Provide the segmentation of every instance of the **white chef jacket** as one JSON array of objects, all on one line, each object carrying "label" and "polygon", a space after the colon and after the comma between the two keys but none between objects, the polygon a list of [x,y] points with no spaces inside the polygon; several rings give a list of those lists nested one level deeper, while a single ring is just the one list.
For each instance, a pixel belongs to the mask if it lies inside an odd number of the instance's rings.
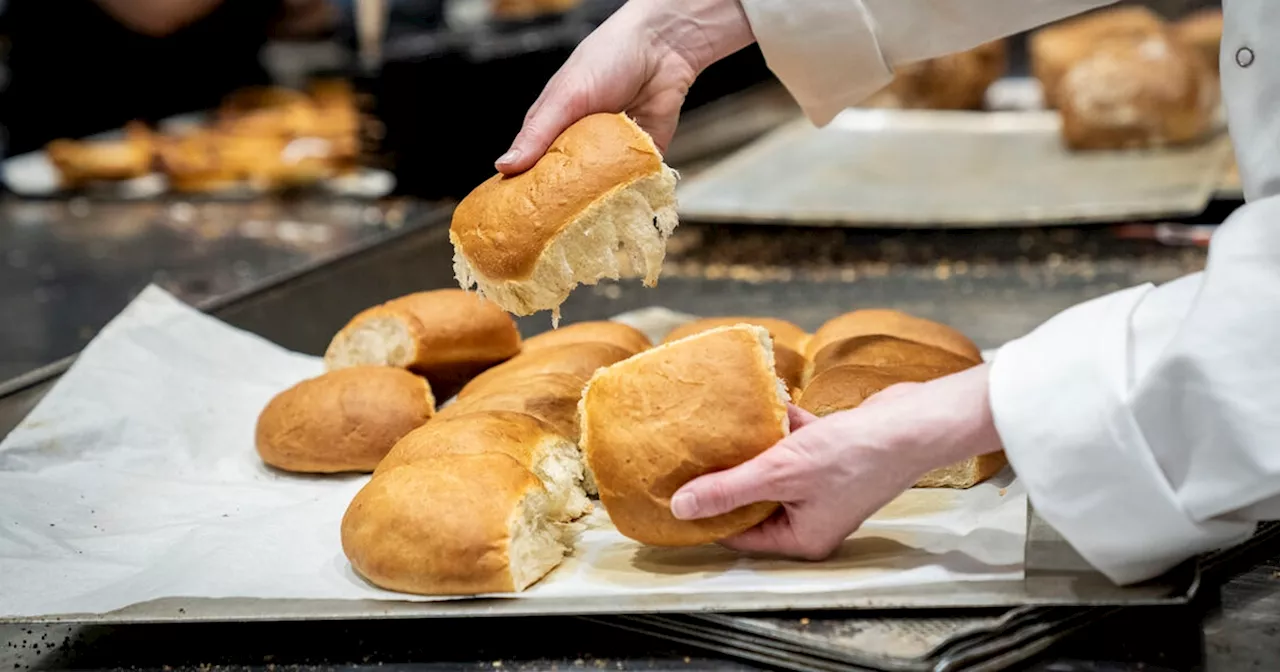
[{"label": "white chef jacket", "polygon": [[[1261,520],[1280,519],[1280,40],[1280,0],[1224,0],[1225,28],[1220,62],[1225,101],[1247,201],[1213,236],[1206,270],[1158,287],[1146,284],[1089,301],[1066,311],[1000,350],[990,370],[990,404],[1005,449],[1038,512],[1099,570],[1121,585],[1151,578],[1195,554],[1243,541]],[[740,0],[768,63],[814,123],[821,125],[890,82],[894,66],[966,49],[1110,2],[1095,0]]]}]

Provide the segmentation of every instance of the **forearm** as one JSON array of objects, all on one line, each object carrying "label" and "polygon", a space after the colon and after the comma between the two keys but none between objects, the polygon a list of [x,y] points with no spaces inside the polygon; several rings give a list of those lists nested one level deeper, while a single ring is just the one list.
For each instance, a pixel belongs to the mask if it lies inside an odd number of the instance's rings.
[{"label": "forearm", "polygon": [[207,15],[220,4],[223,0],[95,0],[106,13],[130,30],[153,37],[164,37]]},{"label": "forearm", "polygon": [[659,46],[675,51],[700,72],[716,62],[752,44],[755,40],[749,21],[738,0],[632,0],[632,5],[641,5],[648,14],[652,37]]}]

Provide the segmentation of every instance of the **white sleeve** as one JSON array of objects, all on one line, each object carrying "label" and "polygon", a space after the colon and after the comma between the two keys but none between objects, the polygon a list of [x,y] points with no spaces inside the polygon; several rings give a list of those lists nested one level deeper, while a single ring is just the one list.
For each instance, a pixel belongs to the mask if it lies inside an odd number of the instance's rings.
[{"label": "white sleeve", "polygon": [[1121,585],[1148,579],[1197,554],[1239,542],[1253,533],[1256,521],[1280,514],[1280,284],[1280,195],[1242,206],[1213,236],[1206,271],[1156,288],[1146,284],[1071,308],[998,352],[990,375],[990,404],[1011,464],[1027,487],[1036,510],[1097,568]]},{"label": "white sleeve", "polygon": [[739,0],[770,68],[798,101],[807,116],[817,125],[827,125],[841,110],[860,103],[893,80],[893,67],[966,49],[1096,7],[1110,4],[1116,0]]}]

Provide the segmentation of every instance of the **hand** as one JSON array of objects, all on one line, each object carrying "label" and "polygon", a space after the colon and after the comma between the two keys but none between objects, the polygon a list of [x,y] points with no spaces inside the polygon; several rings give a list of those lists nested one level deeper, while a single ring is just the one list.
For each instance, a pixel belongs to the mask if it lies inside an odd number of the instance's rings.
[{"label": "hand", "polygon": [[791,407],[792,433],[766,452],[735,468],[701,477],[683,486],[672,499],[672,513],[680,519],[713,517],[759,501],[780,501],[783,509],[760,525],[721,544],[745,552],[775,554],[811,560],[825,559],[865,520],[912,485],[927,471],[1002,448],[987,403],[988,367],[984,365],[928,383],[895,385],[875,395],[858,407],[819,419],[800,409]]},{"label": "hand", "polygon": [[664,152],[674,133],[685,95],[699,73],[712,63],[750,44],[754,39],[737,0],[633,0],[625,4],[577,47],[528,111],[521,130],[509,150],[495,164],[503,174],[518,174],[533,166],[559,134],[582,117],[599,112],[625,112],[652,136],[659,149]]}]

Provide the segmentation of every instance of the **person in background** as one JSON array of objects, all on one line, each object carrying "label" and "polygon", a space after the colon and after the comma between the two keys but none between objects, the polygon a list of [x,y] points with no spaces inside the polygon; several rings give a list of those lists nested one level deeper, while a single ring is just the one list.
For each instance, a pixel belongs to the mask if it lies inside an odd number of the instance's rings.
[{"label": "person in background", "polygon": [[[1206,270],[1160,286],[1141,285],[1078,305],[1001,349],[992,363],[932,382],[891,387],[855,409],[818,419],[793,409],[795,433],[751,462],[689,482],[672,500],[673,514],[683,519],[713,516],[759,500],[783,502],[784,512],[725,544],[736,549],[818,559],[828,556],[861,522],[933,468],[1004,448],[1038,512],[1090,562],[1118,584],[1146,580],[1201,552],[1237,543],[1252,534],[1258,521],[1280,518],[1280,228],[1280,60],[1273,39],[1280,31],[1280,1],[1226,0],[1220,77],[1247,201],[1214,234]],[[821,126],[889,83],[897,66],[954,52],[1110,3],[1102,0],[632,0],[585,40],[546,86],[498,170],[511,175],[530,168],[565,127],[591,112],[628,112],[665,148],[674,133],[684,95],[703,68],[754,41],[812,122]]]},{"label": "person in background", "polygon": [[0,88],[0,127],[7,128],[9,156],[35,150],[57,137],[79,137],[119,127],[132,120],[156,121],[172,115],[213,108],[222,97],[239,87],[270,83],[258,55],[269,38],[303,38],[327,34],[335,22],[335,9],[327,0],[9,0],[2,20],[9,43],[7,87]]}]

